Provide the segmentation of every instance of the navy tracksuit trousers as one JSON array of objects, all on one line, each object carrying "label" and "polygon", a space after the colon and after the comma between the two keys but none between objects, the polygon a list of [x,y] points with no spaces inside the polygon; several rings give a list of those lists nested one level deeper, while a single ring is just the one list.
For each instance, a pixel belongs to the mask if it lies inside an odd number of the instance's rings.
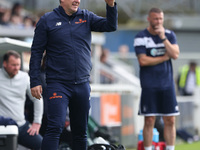
[{"label": "navy tracksuit trousers", "polygon": [[47,113],[48,123],[46,131],[43,139],[42,146],[42,150],[57,150],[59,145],[59,140],[60,134],[61,134],[64,127],[65,122],[67,113],[67,107],[69,106],[70,127],[71,127],[73,141],[73,145],[72,149],[75,150],[86,150],[87,148],[87,129],[88,117],[90,106],[90,100],[89,102],[91,88],[90,90],[90,87],[89,82],[84,82],[86,83],[78,84],[72,84],[52,83],[48,83],[47,86],[47,101],[48,108]]}]

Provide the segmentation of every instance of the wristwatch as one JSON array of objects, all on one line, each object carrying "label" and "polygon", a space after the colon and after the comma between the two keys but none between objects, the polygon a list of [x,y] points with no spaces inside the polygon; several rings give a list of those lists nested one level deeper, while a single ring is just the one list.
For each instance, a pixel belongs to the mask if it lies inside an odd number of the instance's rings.
[{"label": "wristwatch", "polygon": [[166,39],[167,41],[167,37],[163,38],[165,39],[161,39],[161,40],[163,43]]}]

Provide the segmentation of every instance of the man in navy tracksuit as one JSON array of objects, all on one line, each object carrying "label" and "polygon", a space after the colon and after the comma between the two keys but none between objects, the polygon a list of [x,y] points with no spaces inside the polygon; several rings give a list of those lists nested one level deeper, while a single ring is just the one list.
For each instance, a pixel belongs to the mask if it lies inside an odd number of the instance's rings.
[{"label": "man in navy tracksuit", "polygon": [[79,8],[80,0],[60,0],[60,6],[51,12],[47,13],[43,16],[41,18],[37,24],[31,50],[30,70],[31,90],[33,96],[39,99],[41,96],[42,90],[40,78],[40,71],[41,61],[44,50],[46,50],[47,59],[46,62],[46,73],[48,108],[47,114],[48,120],[48,124],[42,145],[42,150],[58,150],[59,138],[64,126],[66,115],[68,105],[70,112],[70,122],[73,138],[73,150],[87,150],[87,128],[88,114],[90,106],[89,98],[90,96],[90,89],[89,80],[91,68],[91,31],[104,32],[109,32],[117,30],[117,8],[115,0],[106,0],[107,17],[105,18],[98,16],[87,10],[82,10]]}]

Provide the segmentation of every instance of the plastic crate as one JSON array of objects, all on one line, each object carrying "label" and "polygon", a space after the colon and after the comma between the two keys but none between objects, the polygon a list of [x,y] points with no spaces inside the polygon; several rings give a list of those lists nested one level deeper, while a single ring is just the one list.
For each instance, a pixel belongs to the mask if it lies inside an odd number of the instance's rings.
[{"label": "plastic crate", "polygon": [[0,126],[0,150],[17,150],[17,145],[18,145],[17,141],[18,133],[18,127],[15,125],[10,125],[6,126]]}]

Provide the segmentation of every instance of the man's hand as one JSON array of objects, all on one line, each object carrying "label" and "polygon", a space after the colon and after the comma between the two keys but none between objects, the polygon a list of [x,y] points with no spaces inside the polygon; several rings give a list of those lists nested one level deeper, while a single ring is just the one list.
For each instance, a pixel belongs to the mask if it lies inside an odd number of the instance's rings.
[{"label": "man's hand", "polygon": [[31,127],[27,130],[27,133],[29,133],[29,135],[34,136],[34,135],[38,135],[39,133],[39,129],[40,131],[41,124],[37,123],[32,123]]},{"label": "man's hand", "polygon": [[155,26],[154,30],[157,35],[159,35],[160,39],[164,39],[165,37],[165,31],[164,27],[160,25],[161,26]]},{"label": "man's hand", "polygon": [[31,87],[31,92],[32,96],[38,99],[39,99],[43,96],[41,96],[42,92],[42,87],[43,86],[39,85],[37,86],[36,86],[32,88]]},{"label": "man's hand", "polygon": [[105,0],[105,1],[110,7],[114,7],[114,4],[115,0]]},{"label": "man's hand", "polygon": [[163,57],[164,61],[168,61],[170,58],[167,52],[166,52],[164,56],[163,54]]}]

